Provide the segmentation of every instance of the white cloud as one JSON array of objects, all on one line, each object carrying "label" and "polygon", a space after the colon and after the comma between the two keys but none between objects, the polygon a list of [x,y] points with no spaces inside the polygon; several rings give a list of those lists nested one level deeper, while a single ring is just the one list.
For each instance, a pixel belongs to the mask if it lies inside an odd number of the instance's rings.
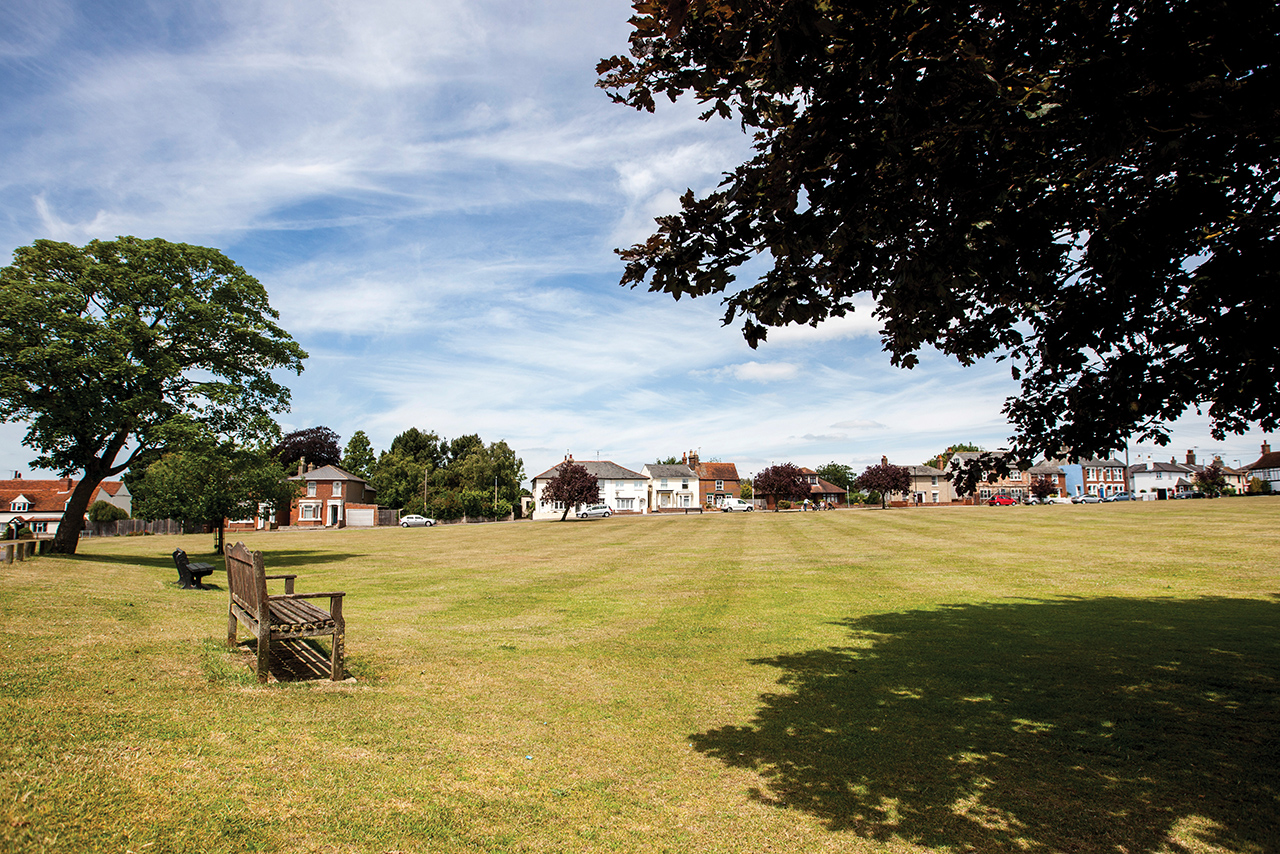
[{"label": "white cloud", "polygon": [[798,364],[783,362],[760,363],[755,360],[708,370],[690,372],[695,376],[704,376],[716,379],[731,379],[759,383],[771,383],[791,379],[797,376],[801,368]]}]

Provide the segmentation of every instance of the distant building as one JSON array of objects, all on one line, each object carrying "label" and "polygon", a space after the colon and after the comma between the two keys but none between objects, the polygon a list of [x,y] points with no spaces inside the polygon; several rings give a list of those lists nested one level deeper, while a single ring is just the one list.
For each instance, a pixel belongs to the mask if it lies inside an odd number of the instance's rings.
[{"label": "distant building", "polygon": [[[601,503],[607,504],[614,513],[644,513],[648,506],[648,476],[625,468],[610,461],[600,460],[575,460],[569,455],[565,461],[581,466],[597,478]],[[560,519],[564,512],[564,506],[558,502],[550,503],[542,501],[541,494],[547,483],[558,475],[559,465],[532,478],[533,510],[530,518],[537,520]],[[581,506],[570,509],[570,515]]]},{"label": "distant building", "polygon": [[[13,478],[0,481],[0,528],[14,522],[24,525],[38,535],[55,534],[63,519],[67,503],[79,481],[68,477],[51,480],[29,480],[22,477],[20,472],[13,472]],[[131,496],[126,485],[120,481],[102,481],[89,500],[89,507],[101,500],[116,506],[131,514]]]},{"label": "distant building", "polygon": [[701,462],[698,453],[691,451],[683,455],[684,464],[697,473],[699,478],[699,489],[705,507],[719,506],[728,497],[741,498],[741,485],[735,463]]}]

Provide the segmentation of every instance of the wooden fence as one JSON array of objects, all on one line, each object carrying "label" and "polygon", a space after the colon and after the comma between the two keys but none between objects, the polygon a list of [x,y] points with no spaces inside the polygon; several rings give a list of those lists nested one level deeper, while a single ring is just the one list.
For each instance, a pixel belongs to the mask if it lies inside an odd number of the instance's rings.
[{"label": "wooden fence", "polygon": [[120,536],[148,534],[179,534],[208,533],[211,529],[207,523],[188,522],[181,520],[160,520],[148,521],[137,519],[129,519],[105,523],[87,523],[81,533],[81,537],[106,536]]}]

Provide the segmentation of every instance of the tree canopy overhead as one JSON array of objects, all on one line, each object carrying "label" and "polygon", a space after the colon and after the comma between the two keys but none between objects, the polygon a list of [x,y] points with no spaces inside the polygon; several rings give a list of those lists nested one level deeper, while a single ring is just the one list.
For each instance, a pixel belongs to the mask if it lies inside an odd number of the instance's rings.
[{"label": "tree canopy overhead", "polygon": [[0,419],[28,422],[24,443],[40,452],[33,464],[68,475],[81,473],[56,535],[54,549],[74,554],[90,496],[101,481],[127,469],[135,459],[151,458],[185,432],[174,427],[194,423],[228,440],[254,443],[279,436],[272,415],[287,408],[290,393],[272,375],[279,368],[300,373],[305,353],[280,326],[262,285],[218,250],[160,240],[120,237],[113,241],[93,241],[83,247],[43,239],[14,251],[14,263],[0,270]]},{"label": "tree canopy overhead", "polygon": [[[1280,206],[1280,12],[1273,0],[1186,0],[1164,3],[1045,0],[1020,3],[843,2],[839,0],[636,0],[629,54],[600,62],[600,85],[621,103],[652,112],[659,98],[690,93],[708,106],[704,116],[736,117],[754,137],[754,155],[704,198],[689,191],[648,241],[622,251],[625,284],[681,297],[723,294],[726,324],[741,318],[743,335],[755,347],[772,327],[843,316],[860,294],[874,297],[884,347],[894,364],[912,368],[922,347],[933,346],[967,364],[988,356],[1012,359],[1022,393],[1006,403],[1015,458],[1104,455],[1133,437],[1165,443],[1168,422],[1191,407],[1207,407],[1214,435],[1280,427],[1280,349],[1273,331],[1277,315]],[[735,285],[736,268],[762,253],[769,261],[755,283]]]}]

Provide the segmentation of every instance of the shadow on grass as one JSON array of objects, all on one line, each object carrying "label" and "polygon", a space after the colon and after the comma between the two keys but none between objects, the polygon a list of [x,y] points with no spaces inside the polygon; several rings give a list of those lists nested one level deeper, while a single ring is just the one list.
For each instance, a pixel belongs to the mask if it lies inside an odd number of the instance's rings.
[{"label": "shadow on grass", "polygon": [[695,748],[732,766],[754,769],[768,782],[751,796],[767,803],[816,815],[828,828],[876,840],[903,839],[931,847],[1129,852],[1184,851],[1169,834],[1237,851],[1280,851],[1280,604],[1240,599],[1150,600],[1109,599],[950,606],[939,610],[876,615],[840,621],[851,632],[851,646],[796,653],[752,662],[778,668],[787,693],[767,694],[752,721],[691,736]]},{"label": "shadow on grass", "polygon": [[[335,563],[366,556],[361,554],[313,550],[280,550],[276,551],[264,551],[264,560],[268,574],[281,567],[303,567],[311,565]],[[65,556],[68,560],[95,563],[112,563],[161,568],[176,569],[171,553],[151,556],[99,554]],[[225,571],[225,561],[222,555],[189,553],[189,558],[194,562],[212,563],[218,572]]]}]

